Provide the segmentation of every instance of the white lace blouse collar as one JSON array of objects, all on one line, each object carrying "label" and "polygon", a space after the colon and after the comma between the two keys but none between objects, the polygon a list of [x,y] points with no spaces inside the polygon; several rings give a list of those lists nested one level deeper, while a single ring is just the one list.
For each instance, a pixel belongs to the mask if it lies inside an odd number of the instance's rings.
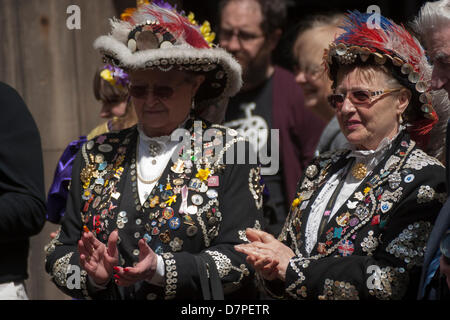
[{"label": "white lace blouse collar", "polygon": [[368,160],[375,157],[378,158],[382,157],[387,150],[391,147],[393,142],[404,129],[404,126],[400,126],[398,131],[396,135],[392,138],[385,137],[378,146],[375,150],[356,150],[356,146],[349,143],[345,146],[351,151],[347,156],[347,158],[354,157],[359,160],[364,160],[364,159]]}]

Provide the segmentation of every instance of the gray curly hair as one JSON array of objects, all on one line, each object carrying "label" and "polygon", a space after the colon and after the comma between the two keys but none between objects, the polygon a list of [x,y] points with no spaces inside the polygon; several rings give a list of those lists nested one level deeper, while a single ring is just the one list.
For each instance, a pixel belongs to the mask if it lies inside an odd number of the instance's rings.
[{"label": "gray curly hair", "polygon": [[[431,32],[435,32],[441,28],[450,26],[450,0],[439,0],[441,1],[427,2],[421,7],[418,16],[409,24],[420,39],[423,44],[427,44],[427,37]],[[431,132],[430,140],[427,152],[442,161],[444,160],[445,152],[445,136],[447,121],[449,117],[449,104],[448,95],[445,89],[431,92],[433,99],[433,105],[439,117],[439,122],[436,124]]]},{"label": "gray curly hair", "polygon": [[441,1],[427,2],[421,7],[418,15],[411,24],[416,33],[421,35],[425,35],[429,32],[440,28],[444,26],[450,26],[450,0],[439,0]]}]

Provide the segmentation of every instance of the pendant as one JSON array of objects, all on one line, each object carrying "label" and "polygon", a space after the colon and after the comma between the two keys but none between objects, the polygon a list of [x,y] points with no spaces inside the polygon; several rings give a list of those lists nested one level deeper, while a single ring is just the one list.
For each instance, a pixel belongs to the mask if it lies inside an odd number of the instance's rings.
[{"label": "pendant", "polygon": [[366,176],[367,172],[367,168],[365,164],[361,163],[357,163],[352,167],[351,172],[353,177],[358,180],[361,180]]},{"label": "pendant", "polygon": [[150,156],[155,157],[162,152],[162,148],[161,144],[155,141],[150,141],[149,144],[149,152]]}]

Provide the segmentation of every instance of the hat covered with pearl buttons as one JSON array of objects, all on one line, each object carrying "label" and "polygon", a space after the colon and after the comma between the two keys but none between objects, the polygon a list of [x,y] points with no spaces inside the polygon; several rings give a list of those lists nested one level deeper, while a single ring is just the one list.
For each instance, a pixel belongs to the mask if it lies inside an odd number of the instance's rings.
[{"label": "hat covered with pearl buttons", "polygon": [[442,153],[443,142],[446,123],[448,116],[448,104],[443,101],[441,92],[431,92],[431,78],[432,68],[427,59],[423,48],[417,39],[406,30],[404,26],[396,24],[391,20],[380,15],[378,20],[374,20],[372,14],[353,11],[347,14],[342,28],[346,31],[335,39],[324,52],[324,63],[330,78],[336,83],[337,72],[340,66],[347,65],[365,65],[384,66],[393,77],[402,85],[410,90],[412,94],[411,101],[405,114],[407,127],[413,139],[423,145],[429,145],[429,149],[434,149],[430,154],[437,156]]},{"label": "hat covered with pearl buttons", "polygon": [[126,20],[111,19],[112,32],[108,35],[100,36],[94,43],[94,47],[102,53],[105,62],[124,69],[129,72],[134,70],[157,69],[164,71],[177,70],[199,73],[205,75],[205,80],[197,92],[195,99],[196,106],[204,106],[213,104],[237,94],[242,85],[241,68],[237,61],[227,52],[211,43],[212,34],[208,24],[197,25],[191,14],[186,16],[178,12],[172,6],[153,3],[139,6],[137,10],[128,16]]}]

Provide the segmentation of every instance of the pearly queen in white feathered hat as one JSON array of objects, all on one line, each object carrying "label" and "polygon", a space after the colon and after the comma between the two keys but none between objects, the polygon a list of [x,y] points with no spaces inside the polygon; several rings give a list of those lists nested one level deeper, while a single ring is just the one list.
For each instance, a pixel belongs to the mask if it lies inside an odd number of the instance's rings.
[{"label": "pearly queen in white feathered hat", "polygon": [[[142,5],[124,21],[116,19],[111,20],[112,30],[110,34],[97,38],[93,46],[102,53],[105,62],[121,68],[127,71],[157,68],[163,71],[168,71],[173,69],[200,73],[205,76],[205,80],[199,89],[195,97],[195,104],[197,109],[204,109],[213,104],[217,104],[236,94],[242,86],[241,67],[235,59],[226,51],[209,43],[203,33],[210,34],[210,30],[205,29],[205,24],[201,27],[195,24],[192,17],[186,17],[179,13],[167,3]],[[206,25],[206,29],[210,26]]]}]

